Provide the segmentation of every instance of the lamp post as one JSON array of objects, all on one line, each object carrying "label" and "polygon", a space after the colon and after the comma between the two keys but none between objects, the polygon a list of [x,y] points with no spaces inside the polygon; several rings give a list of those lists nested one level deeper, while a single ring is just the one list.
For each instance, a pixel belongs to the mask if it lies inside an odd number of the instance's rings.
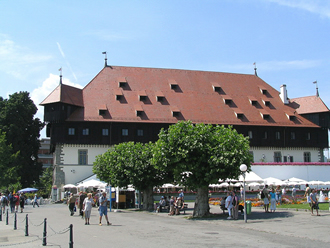
[{"label": "lamp post", "polygon": [[246,197],[245,182],[245,178],[247,169],[247,165],[243,164],[241,165],[240,166],[240,171],[242,172],[243,178],[243,189],[244,193],[243,197],[244,201],[244,219],[245,223],[247,222],[246,201]]}]

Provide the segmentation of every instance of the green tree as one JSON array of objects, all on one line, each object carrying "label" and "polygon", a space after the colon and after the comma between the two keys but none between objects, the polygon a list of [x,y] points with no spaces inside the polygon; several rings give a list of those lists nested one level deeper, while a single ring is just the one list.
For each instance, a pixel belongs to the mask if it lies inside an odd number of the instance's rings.
[{"label": "green tree", "polygon": [[40,144],[39,138],[41,129],[44,127],[44,123],[40,121],[40,119],[34,117],[37,111],[37,108],[29,96],[29,92],[18,92],[20,93],[15,93],[9,96],[9,99],[4,99],[0,97],[0,127],[6,134],[6,139],[7,145],[12,144],[12,153],[15,154],[19,152],[17,158],[12,165],[15,168],[17,180],[23,187],[28,187],[35,184],[39,181],[39,177],[42,173],[42,164],[37,161]]},{"label": "green tree", "polygon": [[197,189],[197,195],[193,215],[198,218],[209,214],[208,191],[208,185],[218,183],[218,179],[237,178],[240,173],[239,166],[244,163],[249,167],[252,160],[249,150],[249,140],[242,135],[237,133],[237,131],[231,127],[227,128],[217,125],[193,124],[189,121],[187,122],[180,122],[174,125],[170,126],[168,130],[162,129],[159,135],[159,139],[155,145],[155,151],[153,161],[158,165],[160,170],[172,171],[174,176],[174,181],[192,189]]},{"label": "green tree", "polygon": [[36,187],[39,189],[43,190],[44,194],[45,195],[50,196],[52,187],[53,177],[53,169],[54,168],[51,167],[43,169],[43,172],[41,176],[40,177],[40,181],[38,186]]},{"label": "green tree", "polygon": [[6,135],[0,129],[0,169],[1,173],[0,188],[8,190],[8,186],[17,182],[17,174],[18,172],[16,167],[12,166],[14,161],[16,160],[19,152],[13,153],[11,145],[7,145],[6,140]]},{"label": "green tree", "polygon": [[93,165],[93,172],[102,180],[108,182],[115,187],[126,187],[130,184],[133,184],[135,188],[143,193],[143,210],[153,210],[153,187],[162,183],[165,179],[165,173],[157,169],[150,163],[153,153],[153,143],[144,144],[140,143],[128,142],[116,145],[103,154],[98,156],[97,157]]}]

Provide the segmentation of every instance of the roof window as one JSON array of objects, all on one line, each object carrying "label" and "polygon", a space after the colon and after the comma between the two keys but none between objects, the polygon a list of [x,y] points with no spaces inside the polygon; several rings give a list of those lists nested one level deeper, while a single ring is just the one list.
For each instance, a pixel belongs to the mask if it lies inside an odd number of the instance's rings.
[{"label": "roof window", "polygon": [[174,117],[179,117],[181,112],[176,106],[171,106],[171,110],[173,118]]},{"label": "roof window", "polygon": [[160,102],[164,101],[165,97],[163,93],[161,91],[157,91],[156,94],[156,99],[159,103]]},{"label": "roof window", "polygon": [[253,96],[248,96],[250,104],[254,106],[256,106],[258,103],[257,99]]},{"label": "roof window", "polygon": [[143,90],[138,92],[139,98],[140,101],[144,101],[147,100],[147,95],[145,91]]},{"label": "roof window", "polygon": [[264,86],[260,86],[259,84],[258,88],[259,87],[261,93],[265,95],[267,94],[267,90]]},{"label": "roof window", "polygon": [[266,106],[270,106],[270,101],[268,100],[262,99],[263,104]]},{"label": "roof window", "polygon": [[121,89],[115,89],[115,92],[116,100],[121,100],[123,98],[123,94]]},{"label": "roof window", "polygon": [[179,89],[177,88],[179,87],[177,82],[173,79],[169,79],[170,88],[173,90]]},{"label": "roof window", "polygon": [[216,92],[220,93],[222,91],[221,86],[217,83],[212,83],[212,85],[214,92]]},{"label": "roof window", "polygon": [[99,115],[103,115],[102,116],[106,114],[107,109],[106,105],[103,105],[99,106],[98,110],[99,108]]},{"label": "roof window", "polygon": [[241,110],[237,108],[238,109],[234,109],[236,110],[234,111],[237,118],[243,118],[244,114],[242,110],[241,112]]},{"label": "roof window", "polygon": [[136,116],[142,116],[142,115],[144,111],[142,107],[143,106],[136,104],[138,105],[134,105],[135,110],[136,114]]},{"label": "roof window", "polygon": [[230,104],[232,103],[232,98],[228,96],[225,96],[223,99],[224,103],[229,105]]},{"label": "roof window", "polygon": [[270,114],[266,111],[261,109],[260,111],[260,115],[261,115],[263,119],[269,119],[270,118]]},{"label": "roof window", "polygon": [[125,88],[127,84],[127,81],[125,77],[120,77],[122,78],[118,78],[118,83],[120,88]]},{"label": "roof window", "polygon": [[296,116],[294,114],[290,113],[286,113],[286,115],[288,118],[288,119],[292,121],[296,120]]}]

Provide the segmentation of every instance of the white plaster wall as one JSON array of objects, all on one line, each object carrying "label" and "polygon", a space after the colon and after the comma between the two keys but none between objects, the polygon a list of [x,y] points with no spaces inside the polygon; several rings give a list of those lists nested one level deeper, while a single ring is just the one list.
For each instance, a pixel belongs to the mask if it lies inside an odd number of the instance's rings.
[{"label": "white plaster wall", "polygon": [[88,150],[88,165],[92,165],[95,160],[95,156],[105,153],[110,147],[111,146],[106,146],[94,145],[96,146],[90,145],[66,145],[66,144],[62,146],[62,151],[63,155],[61,156],[62,160],[65,165],[77,165],[78,163],[78,150]]},{"label": "white plaster wall", "polygon": [[287,155],[293,156],[293,162],[304,162],[304,155],[303,157],[304,152],[310,152],[311,154],[311,162],[318,162],[319,160],[318,153],[318,149],[314,148],[279,148],[273,147],[265,148],[251,147],[250,149],[253,153],[255,163],[256,162],[274,162],[274,152],[281,152],[282,158],[282,163],[283,161],[283,156],[289,156]]},{"label": "white plaster wall", "polygon": [[252,165],[251,168],[253,172],[254,172],[262,178],[273,177],[283,180],[290,179],[288,178],[294,177],[302,179],[308,181],[316,180],[325,181],[330,181],[330,166],[328,165],[271,165]]},{"label": "white plaster wall", "polygon": [[[62,147],[61,161],[64,163],[60,165],[62,170],[65,174],[65,184],[74,184],[93,175],[92,169],[93,167],[93,163],[95,162],[96,156],[105,153],[111,146],[91,145],[71,145],[64,144]],[[78,150],[82,150],[80,149],[88,150],[88,165],[78,165]]]}]

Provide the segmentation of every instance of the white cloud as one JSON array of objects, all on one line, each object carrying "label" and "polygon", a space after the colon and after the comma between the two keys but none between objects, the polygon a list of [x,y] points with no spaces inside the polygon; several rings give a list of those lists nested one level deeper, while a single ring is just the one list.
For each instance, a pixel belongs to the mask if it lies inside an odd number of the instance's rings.
[{"label": "white cloud", "polygon": [[268,0],[269,2],[273,2],[278,4],[281,5],[293,8],[302,9],[312,13],[320,15],[321,17],[330,18],[330,2],[327,0]]},{"label": "white cloud", "polygon": [[22,80],[26,79],[28,75],[32,72],[38,71],[44,64],[44,62],[49,61],[52,57],[48,55],[37,54],[32,52],[28,48],[18,45],[12,40],[11,40],[9,36],[4,34],[0,34],[0,71],[7,74],[11,75],[16,78]]}]

